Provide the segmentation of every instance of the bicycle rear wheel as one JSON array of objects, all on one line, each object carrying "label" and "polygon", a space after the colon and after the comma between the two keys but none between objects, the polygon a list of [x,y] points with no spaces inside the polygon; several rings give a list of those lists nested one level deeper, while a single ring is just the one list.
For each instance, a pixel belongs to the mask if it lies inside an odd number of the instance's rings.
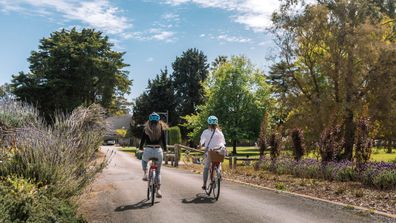
[{"label": "bicycle rear wheel", "polygon": [[150,198],[151,194],[151,189],[152,191],[151,184],[151,172],[149,172],[148,182],[147,180],[148,184],[147,191],[147,200],[149,201],[151,197]]},{"label": "bicycle rear wheel", "polygon": [[213,190],[213,195],[216,200],[218,200],[218,199],[220,195],[220,177],[221,179],[219,169],[216,167],[214,171],[215,177],[214,175]]},{"label": "bicycle rear wheel", "polygon": [[155,199],[156,188],[155,177],[155,173],[153,170],[152,177],[150,180],[151,182],[151,204],[153,207]]},{"label": "bicycle rear wheel", "polygon": [[208,196],[211,194],[212,190],[212,183],[208,183],[210,184],[206,187],[205,191]]}]

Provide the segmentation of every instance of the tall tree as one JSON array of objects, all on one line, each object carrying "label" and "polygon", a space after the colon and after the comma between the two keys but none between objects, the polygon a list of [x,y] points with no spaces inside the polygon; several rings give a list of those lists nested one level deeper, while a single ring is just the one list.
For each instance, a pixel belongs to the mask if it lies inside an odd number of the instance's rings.
[{"label": "tall tree", "polygon": [[17,75],[13,75],[12,85],[14,94],[20,99],[37,105],[39,109],[48,117],[57,111],[69,112],[80,105],[84,104],[99,103],[111,113],[116,112],[124,98],[124,94],[129,93],[132,81],[128,79],[128,72],[122,69],[129,65],[124,63],[123,58],[124,53],[112,50],[113,44],[108,41],[108,37],[99,32],[92,29],[84,29],[79,31],[74,28],[70,30],[63,29],[52,33],[50,37],[41,39],[38,51],[32,51],[31,55],[28,59],[30,66],[30,73],[21,72]]},{"label": "tall tree", "polygon": [[134,107],[133,118],[135,125],[133,128],[134,135],[140,137],[141,132],[137,125],[142,124],[146,121],[149,114],[153,112],[169,112],[169,125],[176,125],[178,122],[178,117],[176,112],[175,114],[175,109],[176,105],[174,92],[171,80],[168,73],[168,69],[165,67],[153,80],[149,80],[148,83],[147,91],[137,98],[136,102]]},{"label": "tall tree", "polygon": [[261,121],[263,117],[262,114],[266,111],[270,111],[271,106],[269,85],[266,84],[264,74],[253,66],[245,57],[232,57],[229,61],[222,63],[216,70],[212,71],[205,84],[206,103],[201,106],[197,114],[186,116],[187,121],[186,126],[192,130],[190,137],[197,139],[201,133],[207,126],[206,120],[209,115],[214,115],[218,117],[220,125],[228,142],[231,142],[233,147],[233,153],[236,154],[236,145],[239,140],[256,140],[259,134]]},{"label": "tall tree", "polygon": [[191,114],[196,112],[196,109],[198,105],[202,104],[204,96],[202,83],[207,78],[209,66],[206,55],[201,51],[195,49],[189,49],[182,53],[181,57],[176,57],[176,60],[172,64],[173,71],[172,76],[173,83],[176,96],[177,105],[176,109],[180,116]]},{"label": "tall tree", "polygon": [[[354,141],[355,123],[357,115],[362,112],[363,105],[367,104],[368,82],[370,76],[375,73],[381,53],[388,48],[384,39],[386,28],[382,24],[384,16],[372,1],[358,0],[351,1],[343,0],[318,0],[317,4],[305,5],[302,11],[297,12],[294,8],[294,3],[303,1],[289,0],[283,5],[278,13],[274,14],[273,20],[276,26],[276,30],[278,35],[282,61],[272,69],[273,79],[277,86],[278,92],[283,93],[290,105],[289,109],[288,121],[297,121],[307,127],[313,132],[321,132],[329,123],[334,121],[342,123],[345,142],[343,158],[351,159]],[[308,119],[315,120],[309,123]]]}]

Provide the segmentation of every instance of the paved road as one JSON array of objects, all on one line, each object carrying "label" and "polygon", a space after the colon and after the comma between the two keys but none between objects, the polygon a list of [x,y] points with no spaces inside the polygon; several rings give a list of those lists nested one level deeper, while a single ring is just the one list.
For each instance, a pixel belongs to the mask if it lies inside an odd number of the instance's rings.
[{"label": "paved road", "polygon": [[[207,223],[212,222],[268,222],[291,223],[302,222],[306,223],[313,222],[344,222],[348,223],[357,222],[361,223],[370,222],[396,222],[393,220],[364,216],[353,210],[347,210],[341,207],[320,202],[265,190],[261,190],[238,184],[223,181],[220,199],[216,202],[202,193],[201,187],[201,176],[188,172],[163,166],[162,173],[163,186],[162,184],[163,199],[156,199],[157,203],[152,207],[145,201],[146,193],[146,183],[141,180],[142,174],[140,162],[129,154],[117,151],[110,164],[98,177],[89,193],[82,198],[83,211],[90,222],[121,222],[179,222],[188,223],[203,222]],[[112,149],[108,147],[102,150]]]}]

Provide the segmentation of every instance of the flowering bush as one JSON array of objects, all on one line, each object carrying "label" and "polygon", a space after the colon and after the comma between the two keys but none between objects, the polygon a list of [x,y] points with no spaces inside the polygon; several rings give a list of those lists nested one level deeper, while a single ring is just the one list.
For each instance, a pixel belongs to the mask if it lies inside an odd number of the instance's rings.
[{"label": "flowering bush", "polygon": [[382,190],[389,189],[396,189],[396,164],[383,162],[379,163],[367,163],[363,168],[358,171],[355,167],[354,163],[348,161],[334,162],[336,161],[323,163],[320,161],[313,159],[305,159],[298,161],[298,162],[290,158],[283,158],[278,160],[274,165],[269,159],[262,160],[259,164],[259,169],[270,171],[280,175],[284,174],[288,174],[304,178],[312,178],[323,179],[331,181],[339,181],[343,182],[352,181],[359,181],[366,185],[374,187]]}]

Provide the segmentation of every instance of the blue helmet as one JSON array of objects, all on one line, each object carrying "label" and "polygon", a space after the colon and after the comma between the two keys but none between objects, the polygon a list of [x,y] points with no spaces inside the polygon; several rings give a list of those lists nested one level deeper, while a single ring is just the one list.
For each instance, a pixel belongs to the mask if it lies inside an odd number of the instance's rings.
[{"label": "blue helmet", "polygon": [[218,123],[218,118],[217,117],[212,115],[213,116],[209,116],[207,121],[209,125],[217,125]]},{"label": "blue helmet", "polygon": [[160,119],[160,117],[157,113],[153,112],[153,113],[149,115],[149,121],[159,121]]}]

